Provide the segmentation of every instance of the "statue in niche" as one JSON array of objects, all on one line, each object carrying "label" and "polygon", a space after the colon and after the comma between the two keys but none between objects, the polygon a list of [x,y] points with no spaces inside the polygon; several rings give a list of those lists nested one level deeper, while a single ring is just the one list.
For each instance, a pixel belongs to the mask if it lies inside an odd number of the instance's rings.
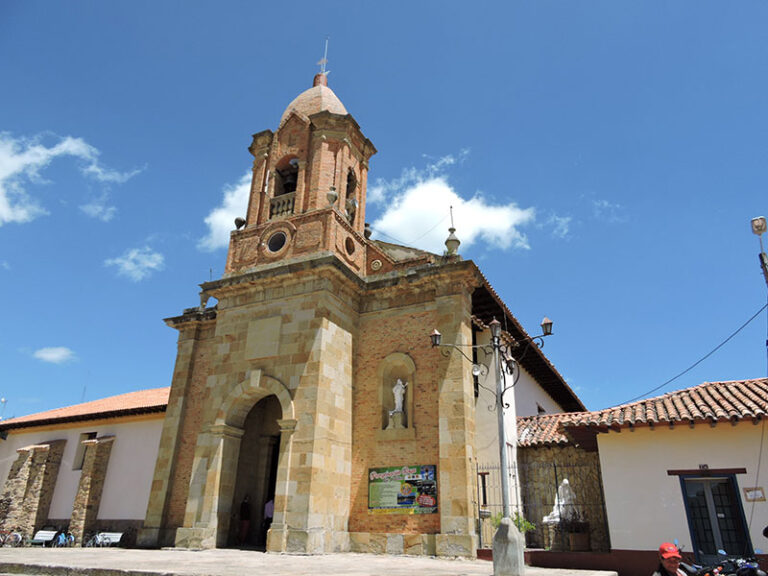
[{"label": "statue in niche", "polygon": [[395,409],[389,412],[389,421],[386,429],[401,429],[405,428],[404,419],[405,413],[403,407],[403,403],[408,383],[399,378],[398,378],[392,389],[394,399]]}]

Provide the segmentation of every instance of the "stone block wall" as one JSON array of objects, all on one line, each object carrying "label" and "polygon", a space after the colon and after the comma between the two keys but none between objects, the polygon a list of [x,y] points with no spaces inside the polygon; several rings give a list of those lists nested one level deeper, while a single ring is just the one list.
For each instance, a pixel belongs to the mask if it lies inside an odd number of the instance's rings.
[{"label": "stone block wall", "polygon": [[183,525],[176,533],[176,545],[225,546],[230,528],[242,430],[248,412],[262,398],[272,393],[279,398],[284,419],[296,421],[288,442],[281,442],[279,459],[283,477],[275,496],[275,513],[269,545],[283,551],[313,553],[333,551],[347,546],[351,437],[353,342],[358,297],[345,274],[330,267],[309,266],[305,269],[283,270],[277,274],[266,274],[250,283],[234,283],[210,293],[219,299],[214,334],[210,340],[211,361],[205,365],[194,365],[191,380],[205,382],[198,410],[186,409],[185,418],[197,421],[197,430],[190,431],[194,446]]},{"label": "stone block wall", "polygon": [[610,547],[598,451],[588,451],[572,445],[567,446],[527,447],[518,449],[518,460],[521,483],[521,492],[524,505],[524,516],[536,525],[536,531],[527,535],[528,546],[556,550],[568,550],[569,546],[568,536],[556,528],[552,530],[542,522],[543,516],[552,512],[558,485],[566,478],[576,495],[576,505],[588,524],[589,540],[589,548],[594,551],[607,551]]}]

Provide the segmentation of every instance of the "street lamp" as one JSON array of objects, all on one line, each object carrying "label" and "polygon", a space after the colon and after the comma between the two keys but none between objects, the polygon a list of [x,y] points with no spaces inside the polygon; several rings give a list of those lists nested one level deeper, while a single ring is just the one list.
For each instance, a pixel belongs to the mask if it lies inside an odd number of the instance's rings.
[{"label": "street lamp", "polygon": [[[475,363],[461,348],[481,349],[487,355],[492,355],[496,378],[495,400],[498,422],[499,449],[502,496],[503,519],[509,519],[509,529],[517,533],[517,529],[511,521],[509,490],[509,469],[507,455],[507,436],[503,410],[515,405],[504,401],[504,394],[515,385],[520,376],[519,361],[526,353],[531,344],[543,347],[543,338],[552,334],[552,321],[545,317],[541,324],[542,334],[520,340],[511,339],[507,341],[503,340],[501,323],[494,317],[490,323],[491,345],[462,346],[455,344],[443,344],[440,332],[435,329],[430,335],[432,347],[443,347],[458,351],[465,358],[473,363],[472,373],[476,376],[482,373],[487,373],[488,369],[485,365]],[[523,538],[518,534],[514,540],[516,549],[504,552],[505,560],[500,559],[494,550],[494,574],[522,574],[523,566]],[[500,569],[497,573],[497,562],[510,562],[510,558],[517,559],[512,561],[510,569]],[[512,375],[512,384],[506,385],[506,374]],[[516,422],[516,411],[513,407],[512,414],[513,421]],[[450,355],[450,350],[440,351],[446,356]],[[514,358],[513,353],[520,354],[519,359]]]},{"label": "street lamp", "polygon": [[768,224],[765,217],[760,217],[752,218],[751,223],[751,227],[754,234],[758,236],[760,243],[760,250],[759,259],[762,272],[768,286],[768,256],[763,249],[762,236],[768,229]]}]

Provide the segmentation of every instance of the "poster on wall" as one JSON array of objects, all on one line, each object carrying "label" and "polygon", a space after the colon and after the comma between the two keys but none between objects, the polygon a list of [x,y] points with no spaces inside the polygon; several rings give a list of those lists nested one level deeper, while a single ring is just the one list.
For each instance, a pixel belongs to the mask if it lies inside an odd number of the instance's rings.
[{"label": "poster on wall", "polygon": [[369,496],[368,505],[370,513],[395,514],[425,514],[437,512],[437,491],[435,470],[437,466],[431,465],[387,467],[369,469]]}]

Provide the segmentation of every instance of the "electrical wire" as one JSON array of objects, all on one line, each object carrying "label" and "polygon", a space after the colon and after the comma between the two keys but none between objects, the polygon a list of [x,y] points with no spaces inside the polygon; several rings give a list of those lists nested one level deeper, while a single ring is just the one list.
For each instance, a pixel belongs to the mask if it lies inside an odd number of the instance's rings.
[{"label": "electrical wire", "polygon": [[661,389],[679,378],[697,366],[712,355],[740,332],[764,311],[768,306],[768,301],[752,316],[734,332],[708,353],[683,371],[656,387],[642,394],[622,403],[623,404],[627,404],[643,398]]},{"label": "electrical wire", "polygon": [[445,216],[434,225],[426,231],[421,235],[407,243],[400,240],[396,238],[377,229],[375,232],[379,235],[384,236],[393,240],[397,243],[403,245],[411,245],[423,238],[448,219],[448,216]]}]

